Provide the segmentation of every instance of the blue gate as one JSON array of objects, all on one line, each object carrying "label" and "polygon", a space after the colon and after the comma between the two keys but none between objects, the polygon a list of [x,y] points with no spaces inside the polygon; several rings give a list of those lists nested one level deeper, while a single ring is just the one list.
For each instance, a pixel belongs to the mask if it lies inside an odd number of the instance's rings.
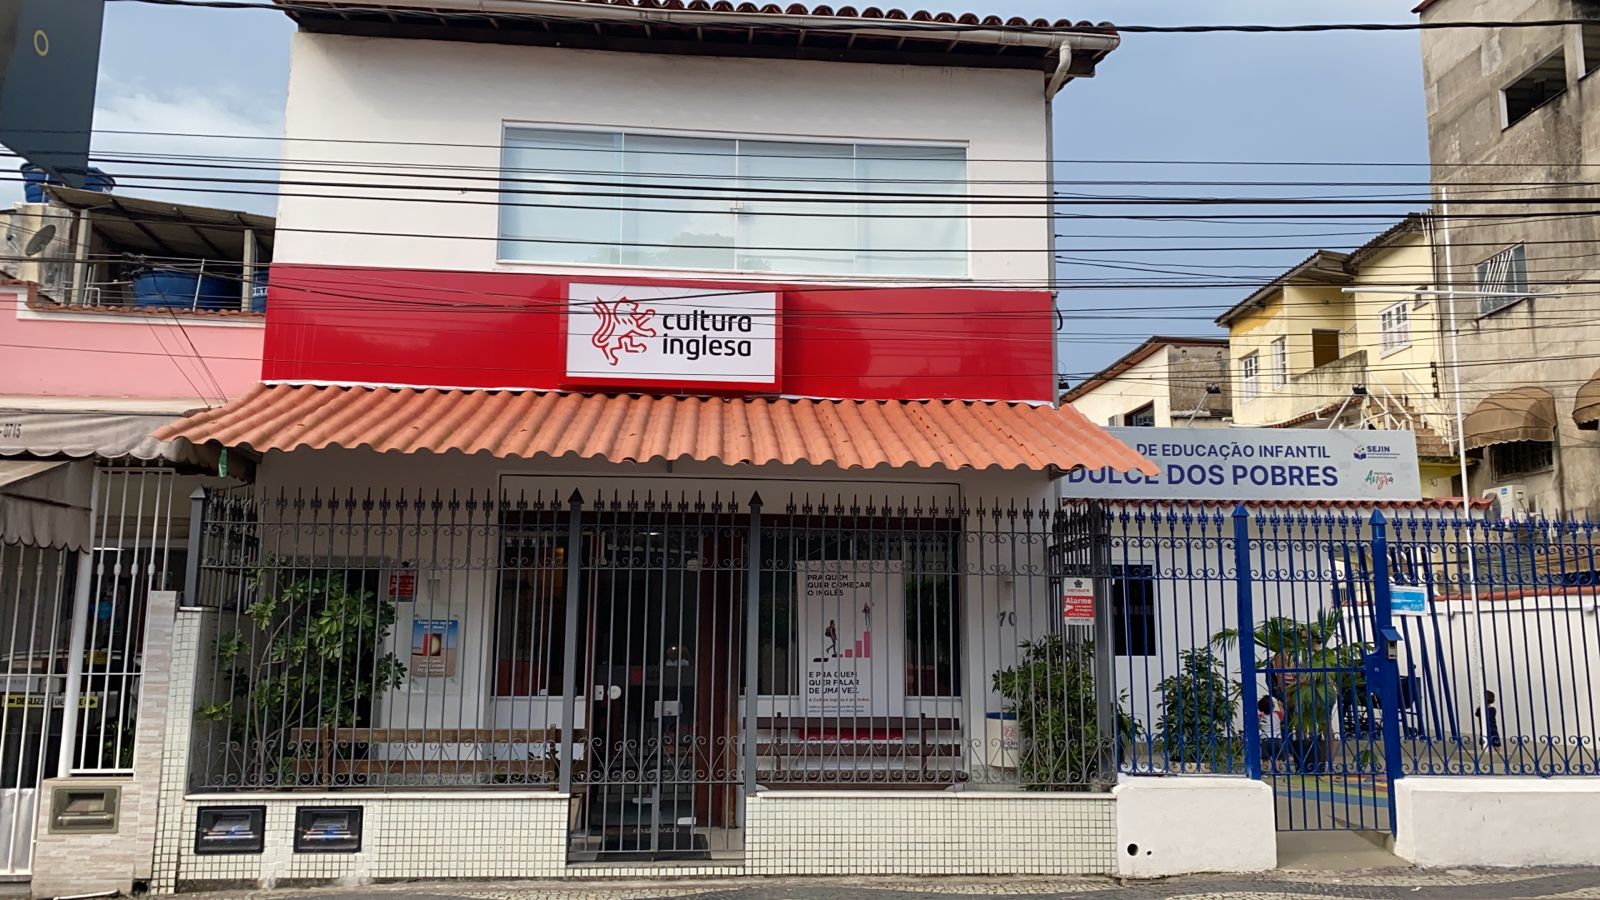
[{"label": "blue gate", "polygon": [[1402,709],[1390,608],[1388,522],[1361,510],[1318,510],[1130,503],[1111,509],[1107,615],[1112,624],[1113,681],[1118,700],[1127,705],[1120,770],[1127,775],[1237,774],[1262,779],[1275,789],[1278,829],[1393,831],[1392,781],[1400,775],[1398,730]]},{"label": "blue gate", "polygon": [[1238,621],[1250,624],[1237,634],[1244,711],[1254,712],[1258,727],[1244,732],[1245,773],[1266,780],[1274,789],[1279,831],[1356,830],[1394,832],[1393,782],[1399,775],[1399,692],[1396,656],[1398,634],[1393,627],[1386,524],[1381,512],[1365,516],[1253,515],[1243,507],[1233,513]]}]

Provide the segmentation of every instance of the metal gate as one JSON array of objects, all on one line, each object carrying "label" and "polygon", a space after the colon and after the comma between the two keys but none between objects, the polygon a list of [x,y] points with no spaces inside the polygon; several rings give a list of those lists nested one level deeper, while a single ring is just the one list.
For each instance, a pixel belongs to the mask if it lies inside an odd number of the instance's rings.
[{"label": "metal gate", "polygon": [[30,872],[37,798],[41,781],[56,774],[63,716],[71,625],[71,589],[75,578],[78,553],[21,544],[0,544],[0,648],[4,653],[4,704],[0,711],[0,876],[22,876]]},{"label": "metal gate", "polygon": [[90,528],[91,554],[23,544],[0,544],[0,678],[3,682],[3,704],[0,708],[0,876],[22,877],[30,874],[40,785],[46,777],[131,774],[140,680],[145,612],[150,591],[175,589],[181,577],[183,552],[171,531],[175,473],[155,467],[111,467],[95,472]]},{"label": "metal gate", "polygon": [[742,851],[743,767],[741,761],[740,688],[743,672],[746,533],[734,521],[739,509],[731,503],[682,501],[598,502],[584,515],[578,583],[585,599],[574,622],[583,624],[580,670],[588,676],[582,689],[586,728],[582,760],[574,759],[574,827],[571,848],[573,859],[625,860],[700,859]]},{"label": "metal gate", "polygon": [[1245,766],[1250,775],[1263,778],[1273,786],[1279,831],[1346,830],[1393,832],[1393,779],[1398,776],[1398,685],[1391,614],[1386,525],[1380,513],[1373,516],[1248,514],[1242,509],[1234,515],[1239,621],[1250,624],[1239,632],[1242,710],[1261,727],[1245,733]]}]

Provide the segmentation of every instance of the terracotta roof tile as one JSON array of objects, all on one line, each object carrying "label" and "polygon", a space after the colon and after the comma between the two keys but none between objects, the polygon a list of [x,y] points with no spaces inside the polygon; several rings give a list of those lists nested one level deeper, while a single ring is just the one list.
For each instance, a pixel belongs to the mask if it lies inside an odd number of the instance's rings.
[{"label": "terracotta roof tile", "polygon": [[881,401],[717,397],[265,384],[223,407],[198,413],[161,428],[158,436],[252,448],[256,451],[367,447],[383,452],[456,451],[506,457],[570,457],[625,462],[690,459],[731,464],[833,464],[842,468],[911,467],[1046,470],[1083,466],[1154,472],[1154,465],[1071,409],[1017,403],[943,400]]}]

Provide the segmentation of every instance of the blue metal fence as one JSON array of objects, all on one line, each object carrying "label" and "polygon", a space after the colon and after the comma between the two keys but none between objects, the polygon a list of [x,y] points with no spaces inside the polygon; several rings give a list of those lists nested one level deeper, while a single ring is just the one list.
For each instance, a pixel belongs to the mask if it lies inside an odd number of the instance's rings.
[{"label": "blue metal fence", "polygon": [[1241,507],[1172,503],[1130,503],[1103,508],[1109,544],[1108,610],[1111,620],[1113,693],[1134,725],[1123,733],[1119,767],[1124,774],[1231,773],[1267,779],[1277,792],[1279,828],[1390,830],[1393,823],[1391,782],[1405,775],[1557,775],[1600,774],[1600,716],[1595,685],[1600,679],[1600,537],[1593,523],[1549,520],[1493,522],[1429,504],[1367,508]]}]

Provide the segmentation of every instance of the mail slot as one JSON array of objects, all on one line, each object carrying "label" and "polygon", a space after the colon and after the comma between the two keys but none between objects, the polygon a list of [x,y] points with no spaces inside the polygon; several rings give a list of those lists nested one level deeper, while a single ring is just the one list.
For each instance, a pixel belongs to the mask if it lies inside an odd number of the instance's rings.
[{"label": "mail slot", "polygon": [[262,853],[264,846],[265,806],[233,806],[229,807],[201,807],[198,811],[195,850],[196,854],[235,854]]},{"label": "mail slot", "polygon": [[58,785],[51,792],[51,809],[48,830],[52,833],[113,833],[117,831],[120,800],[120,787],[107,785],[82,786]]}]

